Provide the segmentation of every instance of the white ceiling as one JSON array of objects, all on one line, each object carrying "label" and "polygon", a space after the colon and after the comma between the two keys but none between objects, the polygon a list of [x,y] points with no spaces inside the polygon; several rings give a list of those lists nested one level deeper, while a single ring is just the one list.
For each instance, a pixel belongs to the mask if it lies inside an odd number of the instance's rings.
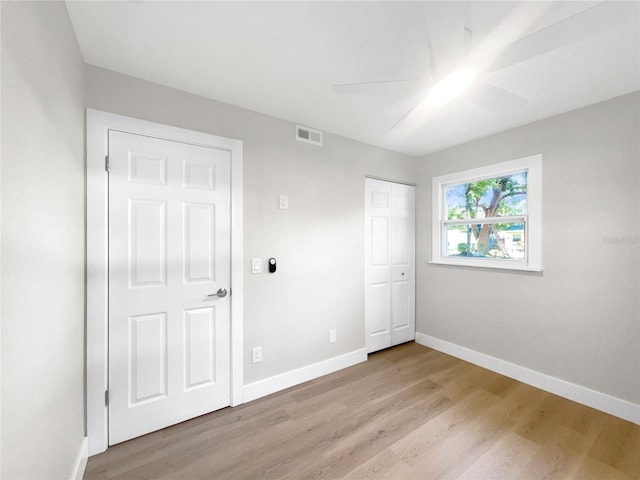
[{"label": "white ceiling", "polygon": [[[640,89],[640,2],[482,2],[246,2],[66,1],[85,62],[94,65],[410,155],[421,155]],[[420,104],[433,82],[461,63],[471,62],[481,72],[478,79],[463,96],[436,110]],[[339,84],[403,79],[415,81],[355,86],[333,86]],[[465,29],[471,32],[471,47],[464,48]]]}]

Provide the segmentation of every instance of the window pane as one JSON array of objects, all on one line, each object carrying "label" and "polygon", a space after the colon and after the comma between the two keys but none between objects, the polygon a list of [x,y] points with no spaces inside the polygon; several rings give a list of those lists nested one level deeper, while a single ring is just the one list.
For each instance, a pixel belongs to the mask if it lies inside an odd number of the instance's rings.
[{"label": "window pane", "polygon": [[465,257],[520,260],[525,260],[526,244],[525,223],[499,223],[497,224],[482,224],[448,225],[446,229],[446,257]]},{"label": "window pane", "polygon": [[445,197],[446,219],[465,219],[519,215],[526,214],[526,204],[527,172],[522,172],[508,176],[491,178],[469,183],[454,184],[445,187]]}]

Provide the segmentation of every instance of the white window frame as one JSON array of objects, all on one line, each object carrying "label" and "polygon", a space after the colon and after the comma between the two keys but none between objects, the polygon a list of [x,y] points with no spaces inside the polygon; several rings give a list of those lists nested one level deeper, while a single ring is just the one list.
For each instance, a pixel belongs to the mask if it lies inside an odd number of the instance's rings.
[{"label": "white window frame", "polygon": [[[531,156],[432,178],[432,259],[429,263],[438,264],[499,269],[533,271],[538,272],[542,271],[542,154]],[[457,224],[468,224],[470,220],[446,220],[445,187],[452,185],[511,175],[527,171],[527,214],[510,217],[496,217],[495,221],[491,219],[483,219],[483,223],[525,222],[526,251],[524,260],[507,260],[469,257],[446,257],[446,225]]]}]

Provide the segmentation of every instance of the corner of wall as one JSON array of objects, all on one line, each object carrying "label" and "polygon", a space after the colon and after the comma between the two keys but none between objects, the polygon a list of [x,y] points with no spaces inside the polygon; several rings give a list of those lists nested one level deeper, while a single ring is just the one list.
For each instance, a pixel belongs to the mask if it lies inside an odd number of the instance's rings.
[{"label": "corner of wall", "polygon": [[367,360],[367,349],[361,349],[300,368],[251,383],[244,386],[244,402],[249,402],[277,392],[300,384],[354,365]]},{"label": "corner of wall", "polygon": [[421,333],[416,332],[416,343],[461,359],[535,387],[596,409],[640,425],[640,405],[600,392],[548,375],[506,361],[462,346]]},{"label": "corner of wall", "polygon": [[82,440],[77,456],[74,466],[71,479],[69,480],[83,480],[85,472],[88,459],[88,440],[86,436]]}]

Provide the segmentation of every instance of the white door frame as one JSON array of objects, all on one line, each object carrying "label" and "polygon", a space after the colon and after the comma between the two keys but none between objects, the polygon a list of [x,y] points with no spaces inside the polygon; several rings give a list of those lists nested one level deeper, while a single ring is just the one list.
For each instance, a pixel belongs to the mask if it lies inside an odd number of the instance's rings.
[{"label": "white door frame", "polygon": [[108,178],[105,168],[105,158],[108,153],[108,130],[117,130],[193,144],[224,149],[231,153],[231,367],[231,407],[243,403],[243,246],[242,141],[150,122],[87,108],[87,248],[86,337],[86,405],[88,448],[89,456],[104,452],[108,446],[108,410],[105,399],[108,382]]}]

